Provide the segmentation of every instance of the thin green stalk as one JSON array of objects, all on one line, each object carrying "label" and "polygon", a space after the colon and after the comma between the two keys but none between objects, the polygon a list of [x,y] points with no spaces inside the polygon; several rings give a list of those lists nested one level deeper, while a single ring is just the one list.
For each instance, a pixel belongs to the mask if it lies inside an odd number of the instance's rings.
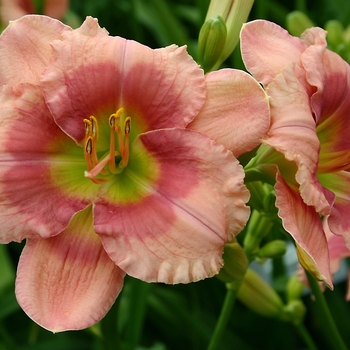
[{"label": "thin green stalk", "polygon": [[347,347],[344,342],[339,332],[326,302],[326,301],[317,281],[307,272],[306,273],[310,287],[314,296],[318,311],[322,316],[322,321],[320,324],[323,328],[324,334],[329,342],[329,346],[335,350],[347,350]]},{"label": "thin green stalk", "polygon": [[218,320],[207,350],[214,350],[219,349],[220,342],[223,334],[226,328],[228,322],[232,313],[232,309],[234,305],[238,291],[242,282],[240,281],[236,281],[226,285],[228,285],[226,294],[223,306]]},{"label": "thin green stalk", "polygon": [[304,324],[301,324],[303,323],[295,325],[299,335],[303,340],[308,349],[309,350],[318,350],[318,349],[312,338]]}]

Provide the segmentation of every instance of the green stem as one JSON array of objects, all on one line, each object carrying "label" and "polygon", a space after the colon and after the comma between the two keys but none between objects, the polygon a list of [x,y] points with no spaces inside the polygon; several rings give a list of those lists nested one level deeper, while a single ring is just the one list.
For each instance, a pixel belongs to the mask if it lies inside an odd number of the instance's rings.
[{"label": "green stem", "polygon": [[326,301],[317,281],[307,272],[306,273],[310,287],[315,298],[315,301],[317,305],[317,309],[320,314],[322,314],[322,321],[320,324],[323,328],[324,334],[327,338],[329,342],[330,347],[336,350],[347,350],[347,347],[344,342],[339,332],[326,302]]},{"label": "green stem", "polygon": [[303,340],[309,350],[318,350],[318,349],[304,324],[296,324],[295,326],[297,330],[299,335]]},{"label": "green stem", "polygon": [[214,350],[219,348],[220,342],[223,334],[226,328],[228,322],[232,313],[232,309],[234,305],[238,291],[241,285],[242,281],[235,281],[227,284],[227,290],[223,306],[213,334],[208,347],[207,350]]}]

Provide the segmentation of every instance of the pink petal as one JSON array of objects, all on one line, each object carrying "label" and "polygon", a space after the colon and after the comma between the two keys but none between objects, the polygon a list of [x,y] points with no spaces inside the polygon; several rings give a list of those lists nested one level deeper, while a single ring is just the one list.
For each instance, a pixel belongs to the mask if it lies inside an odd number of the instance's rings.
[{"label": "pink petal", "polygon": [[325,215],[330,214],[330,206],[334,199],[334,195],[322,187],[316,176],[319,158],[320,143],[316,133],[316,124],[310,109],[309,98],[309,88],[304,79],[304,77],[297,66],[290,65],[269,84],[267,92],[270,97],[271,125],[264,142],[283,154],[287,160],[293,161],[297,164],[298,168],[296,175],[296,179],[300,186],[300,192],[303,199],[306,204],[315,207],[317,211]]},{"label": "pink petal", "polygon": [[278,214],[281,218],[285,230],[291,234],[297,245],[299,261],[303,266],[307,270],[317,279],[326,283],[332,289],[332,279],[330,271],[330,264],[328,250],[328,246],[325,234],[322,227],[322,223],[318,213],[315,212],[314,208],[306,205],[301,198],[297,190],[293,190],[288,186],[278,171],[276,179],[277,181],[275,186],[276,196],[276,205],[278,209]]},{"label": "pink petal", "polygon": [[312,107],[316,114],[318,129],[318,135],[321,141],[322,147],[320,156],[322,157],[322,153],[327,153],[350,149],[350,141],[348,136],[350,132],[350,126],[348,122],[348,112],[350,108],[350,66],[338,55],[328,50],[322,52],[320,48],[310,46],[303,56],[303,64],[305,68],[308,82],[317,88],[311,99]]},{"label": "pink petal", "polygon": [[242,57],[248,71],[252,73],[257,80],[265,85],[269,84],[275,76],[281,72],[288,65],[293,62],[298,62],[300,58],[300,54],[305,50],[306,46],[300,39],[292,36],[283,28],[274,23],[263,20],[254,20],[243,25],[241,33],[241,47]]},{"label": "pink petal", "polygon": [[240,70],[228,69],[222,70],[210,73],[206,76],[207,99],[203,108],[197,117],[187,127],[198,131],[207,135],[231,150],[236,157],[253,149],[260,144],[262,139],[269,127],[269,108],[267,95],[258,83],[248,74]]},{"label": "pink petal", "polygon": [[2,67],[0,73],[0,86],[5,84],[14,85],[25,82],[38,84],[40,76],[49,62],[52,52],[51,42],[56,39],[59,39],[62,33],[71,30],[71,28],[54,19],[43,16],[28,15],[11,23],[3,33],[0,38],[0,67]]},{"label": "pink petal", "polygon": [[342,236],[338,236],[333,234],[330,229],[328,223],[328,217],[323,222],[323,226],[327,239],[329,251],[331,273],[333,274],[339,270],[341,262],[341,260],[345,258],[350,256],[350,250],[346,247],[344,239]]},{"label": "pink petal", "polygon": [[[163,49],[153,50],[136,42],[117,37],[110,37],[99,31],[98,23],[91,18],[87,18],[80,29],[65,34],[63,40],[54,42],[54,59],[42,79],[43,87],[47,101],[57,123],[70,135],[80,143],[84,135],[83,119],[93,115],[100,120],[108,120],[109,115],[121,107],[129,114],[140,132],[156,129],[174,127],[185,127],[198,113],[202,107],[205,100],[205,81],[203,72],[187,53],[185,47],[178,48],[174,45]],[[90,31],[89,35],[84,34],[87,27]]]},{"label": "pink petal", "polygon": [[44,328],[54,332],[69,330],[76,330],[86,328],[98,322],[109,310],[122,288],[124,273],[109,259],[102,246],[99,238],[94,232],[92,223],[91,208],[76,214],[68,226],[60,235],[46,239],[28,240],[20,258],[16,283],[16,294],[18,302],[27,315]]},{"label": "pink petal", "polygon": [[224,244],[241,231],[249,216],[249,209],[244,205],[249,198],[249,194],[243,183],[243,170],[231,153],[205,136],[189,130],[172,129],[155,131],[140,136],[140,140],[132,146],[146,148],[157,161],[159,168],[158,182],[150,185],[136,174],[129,174],[130,178],[143,188],[144,197],[129,203],[98,202],[94,207],[94,223],[96,232],[101,235],[103,244],[110,257],[128,274],[148,282],[154,281],[169,283],[187,283],[215,275],[222,265],[222,252]]},{"label": "pink petal", "polygon": [[[68,194],[54,183],[51,171],[52,164],[60,164],[66,160],[64,154],[66,148],[78,148],[71,139],[60,130],[54,122],[45,104],[40,87],[26,84],[15,87],[5,86],[0,89],[0,208],[1,231],[0,236],[0,242],[19,241],[26,237],[40,236],[47,237],[58,233],[65,228],[74,213],[88,206],[83,201]],[[74,154],[71,159],[68,164],[74,163]],[[63,158],[58,156],[63,152]]]},{"label": "pink petal", "polygon": [[345,241],[348,248],[350,249],[350,219],[349,215],[350,207],[350,173],[345,171],[335,173],[319,175],[320,180],[325,187],[332,191],[335,195],[335,201],[332,207],[330,216],[328,218],[327,222],[329,226],[331,232],[336,235],[342,236]]}]

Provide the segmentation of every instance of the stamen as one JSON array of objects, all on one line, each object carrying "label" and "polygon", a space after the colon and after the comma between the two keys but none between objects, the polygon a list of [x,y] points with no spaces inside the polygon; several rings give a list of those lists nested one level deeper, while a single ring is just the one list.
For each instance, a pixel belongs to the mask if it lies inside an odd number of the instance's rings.
[{"label": "stamen", "polygon": [[129,158],[129,149],[130,139],[131,123],[131,119],[129,116],[125,119],[124,124],[124,131],[125,137],[123,153],[121,153],[122,159],[122,161],[120,165],[121,168],[125,168],[127,166]]},{"label": "stamen", "polygon": [[85,141],[84,151],[84,155],[87,165],[88,171],[89,171],[93,168],[93,164],[91,160],[92,144],[92,139],[90,135]]},{"label": "stamen", "polygon": [[94,116],[90,116],[91,128],[92,137],[97,141],[98,137],[98,124],[97,120]]},{"label": "stamen", "polygon": [[85,125],[85,137],[90,136],[91,136],[92,132],[92,124],[90,120],[86,119],[83,120],[83,121]]},{"label": "stamen", "polygon": [[[95,183],[100,184],[111,180],[114,174],[118,174],[122,172],[127,165],[129,160],[130,145],[131,118],[128,116],[124,121],[124,128],[121,130],[121,121],[125,118],[121,116],[124,112],[124,108],[120,108],[114,113],[109,116],[110,136],[109,150],[106,156],[100,161],[98,160],[97,151],[97,141],[99,134],[98,121],[93,115],[88,119],[84,119],[85,130],[84,151],[84,155],[87,165],[87,171],[85,171],[85,176]],[[118,140],[118,144],[116,148],[116,138],[115,133],[117,133]],[[105,169],[107,163],[109,167],[109,171]],[[108,175],[106,176],[98,176],[100,175]]]},{"label": "stamen", "polygon": [[115,150],[115,136],[116,114],[112,114],[109,118],[110,132],[110,140],[109,159],[109,168],[112,173],[116,173],[117,169],[116,170],[115,158],[115,154],[114,156]]}]

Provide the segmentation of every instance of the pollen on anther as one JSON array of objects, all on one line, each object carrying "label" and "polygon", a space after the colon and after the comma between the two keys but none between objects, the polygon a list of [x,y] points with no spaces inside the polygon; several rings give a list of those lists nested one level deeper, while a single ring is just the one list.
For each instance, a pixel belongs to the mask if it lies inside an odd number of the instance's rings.
[{"label": "pollen on anther", "polygon": [[91,154],[92,152],[92,138],[93,137],[89,136],[86,141],[85,149],[86,153]]},{"label": "pollen on anther", "polygon": [[124,126],[124,132],[126,135],[130,133],[131,129],[131,119],[132,118],[128,117],[125,119]]}]

